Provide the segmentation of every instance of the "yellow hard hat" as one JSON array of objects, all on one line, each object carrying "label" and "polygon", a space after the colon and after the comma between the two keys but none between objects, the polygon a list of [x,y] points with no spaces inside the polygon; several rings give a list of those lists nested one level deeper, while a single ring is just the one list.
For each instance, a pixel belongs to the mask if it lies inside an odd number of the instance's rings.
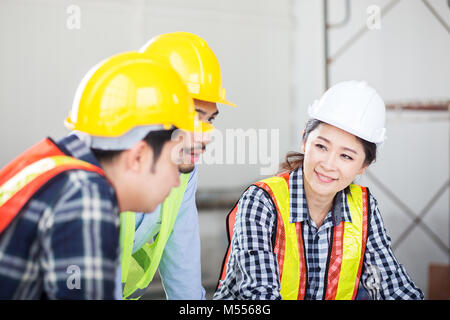
[{"label": "yellow hard hat", "polygon": [[175,70],[179,73],[187,85],[190,93],[193,98],[206,101],[229,105],[235,107],[237,106],[225,98],[225,90],[222,86],[222,80],[220,66],[218,61],[214,53],[204,39],[194,34],[186,32],[173,32],[159,35],[151,39],[140,51],[151,56],[170,63]]},{"label": "yellow hard hat", "polygon": [[186,86],[177,72],[166,63],[152,60],[148,56],[138,52],[127,52],[110,57],[91,69],[82,80],[78,88],[69,117],[65,121],[66,127],[94,136],[109,137],[118,137],[137,127],[142,126],[162,125],[164,129],[169,129],[173,126],[188,131],[206,132],[214,128],[211,124],[199,121],[194,105]]}]

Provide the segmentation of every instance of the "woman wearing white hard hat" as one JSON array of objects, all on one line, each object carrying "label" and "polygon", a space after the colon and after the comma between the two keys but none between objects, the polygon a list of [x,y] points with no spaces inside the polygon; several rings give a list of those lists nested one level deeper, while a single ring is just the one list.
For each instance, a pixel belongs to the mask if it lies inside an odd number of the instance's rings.
[{"label": "woman wearing white hard hat", "polygon": [[364,82],[346,81],[335,85],[308,109],[311,118],[303,131],[301,153],[288,153],[280,175],[254,183],[246,190],[228,217],[229,244],[215,299],[355,299],[360,286],[364,287],[372,299],[423,299],[423,292],[416,287],[404,268],[394,256],[376,201],[367,188],[352,183],[356,176],[363,174],[367,167],[375,160],[377,147],[385,141],[385,105],[380,96]]}]

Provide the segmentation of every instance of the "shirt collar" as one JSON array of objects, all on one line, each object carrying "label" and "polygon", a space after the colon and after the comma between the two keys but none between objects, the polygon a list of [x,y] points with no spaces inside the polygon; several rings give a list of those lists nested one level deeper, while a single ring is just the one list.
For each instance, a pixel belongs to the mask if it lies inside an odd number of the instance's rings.
[{"label": "shirt collar", "polygon": [[[299,222],[303,222],[310,219],[308,207],[304,190],[303,177],[303,168],[299,167],[298,169],[291,172],[289,179],[290,213],[290,223]],[[333,220],[334,226],[337,226],[341,221],[352,222],[346,198],[346,193],[350,191],[346,188],[335,195],[332,208]]]}]

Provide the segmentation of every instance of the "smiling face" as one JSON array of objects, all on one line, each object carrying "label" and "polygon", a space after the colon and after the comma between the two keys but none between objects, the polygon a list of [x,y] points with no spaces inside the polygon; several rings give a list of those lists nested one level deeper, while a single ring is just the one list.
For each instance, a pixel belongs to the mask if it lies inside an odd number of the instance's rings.
[{"label": "smiling face", "polygon": [[353,182],[356,176],[362,174],[368,166],[365,162],[366,157],[363,145],[359,139],[353,135],[345,131],[331,125],[322,122],[318,127],[311,132],[302,146],[302,151],[304,155],[303,167],[305,188],[314,194],[320,196],[333,196],[338,192],[344,189]]},{"label": "smiling face", "polygon": [[[178,166],[181,173],[187,173],[191,172],[194,168],[195,164],[199,159],[199,158],[206,148],[206,145],[210,142],[210,138],[209,133],[195,133],[185,132],[185,137],[183,140],[183,147],[181,151],[181,159],[182,163]],[[199,120],[205,122],[212,123],[218,114],[219,112],[216,103],[200,100],[194,99],[195,110],[196,110],[199,116]]]}]

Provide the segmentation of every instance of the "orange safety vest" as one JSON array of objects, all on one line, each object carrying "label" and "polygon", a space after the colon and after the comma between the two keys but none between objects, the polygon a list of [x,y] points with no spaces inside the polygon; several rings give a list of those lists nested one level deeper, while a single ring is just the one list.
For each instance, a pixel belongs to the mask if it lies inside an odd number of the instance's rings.
[{"label": "orange safety vest", "polygon": [[[369,192],[367,188],[351,184],[347,195],[347,203],[350,210],[352,222],[341,221],[338,226],[333,227],[333,239],[330,245],[326,273],[324,298],[328,300],[339,299],[355,299],[359,285],[367,238],[369,207]],[[283,299],[290,300],[302,300],[305,296],[307,281],[306,256],[301,225],[300,222],[290,223],[289,180],[289,172],[284,174],[263,180],[252,184],[266,191],[272,200],[277,211],[276,232],[275,237],[272,241],[278,264],[281,287],[280,293]],[[227,273],[227,266],[231,250],[233,231],[238,204],[236,204],[227,217],[227,230],[229,245],[223,263],[221,276],[217,287],[219,288]]]},{"label": "orange safety vest", "polygon": [[50,138],[46,138],[33,146],[17,157],[0,170],[0,233],[4,231],[34,194],[45,184],[51,179],[61,173],[70,170],[78,169],[96,172],[103,176],[105,175],[102,169],[94,165],[67,155],[62,151],[58,147]]}]

